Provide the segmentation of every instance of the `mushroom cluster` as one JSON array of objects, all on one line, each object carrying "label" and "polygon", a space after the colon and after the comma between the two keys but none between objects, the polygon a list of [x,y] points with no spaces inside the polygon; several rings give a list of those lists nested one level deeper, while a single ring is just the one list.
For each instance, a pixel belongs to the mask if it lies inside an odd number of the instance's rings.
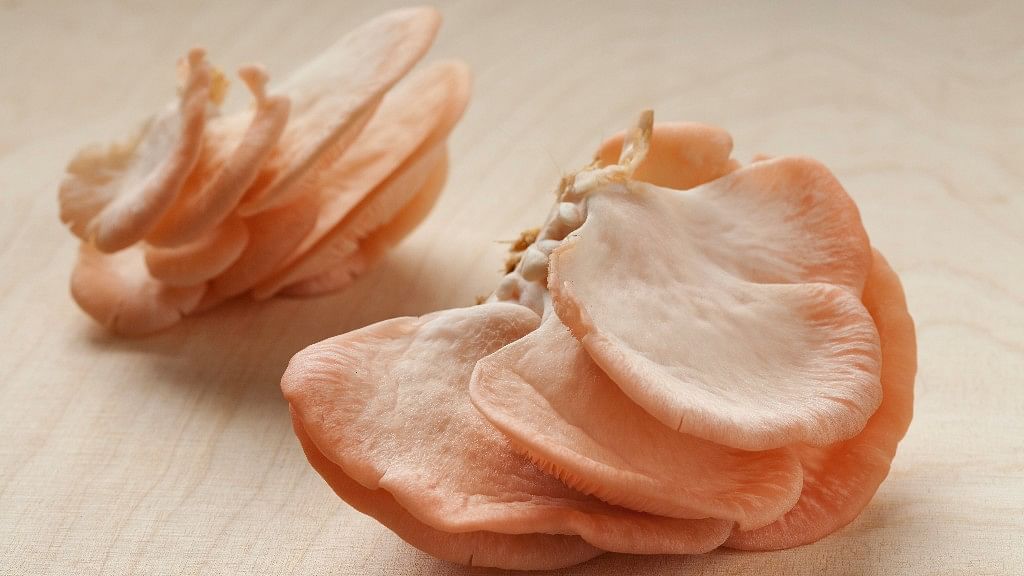
[{"label": "mushroom cluster", "polygon": [[355,29],[270,91],[266,88],[268,76],[260,66],[243,66],[237,74],[252,93],[254,105],[248,110],[222,115],[219,110],[228,81],[207,62],[203,49],[193,49],[179,64],[179,99],[148,120],[131,139],[111,145],[85,148],[70,162],[59,193],[61,218],[82,243],[72,278],[71,293],[80,306],[97,321],[120,334],[143,334],[166,328],[186,316],[245,293],[261,300],[279,294],[306,296],[341,289],[414,228],[431,209],[447,179],[446,139],[464,111],[470,93],[467,66],[457,61],[436,61],[403,79],[431,46],[441,21],[436,9],[423,7],[391,11]]},{"label": "mushroom cluster", "polygon": [[803,157],[762,158],[744,167],[731,158],[731,137],[716,127],[682,123],[655,124],[648,112],[633,130],[604,142],[593,164],[561,180],[550,215],[490,298],[476,306],[384,321],[313,345],[295,355],[281,381],[296,431],[309,461],[339,496],[429,554],[463,564],[521,569],[549,569],[579,563],[607,551],[640,554],[701,554],[720,546],[751,550],[782,549],[816,541],[851,522],[875,494],[910,423],[916,362],[915,332],[898,277],[868,241],[855,204],[827,168]]}]

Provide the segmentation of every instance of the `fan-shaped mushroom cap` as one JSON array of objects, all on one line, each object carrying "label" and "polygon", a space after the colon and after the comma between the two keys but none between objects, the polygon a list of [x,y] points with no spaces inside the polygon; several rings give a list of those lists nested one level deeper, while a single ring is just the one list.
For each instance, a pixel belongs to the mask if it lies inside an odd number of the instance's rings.
[{"label": "fan-shaped mushroom cap", "polygon": [[691,518],[715,517],[738,522],[741,527],[764,527],[792,508],[800,494],[802,475],[798,459],[790,448],[755,453],[729,448],[679,432],[660,423],[625,396],[597,366],[554,314],[549,314],[538,329],[477,362],[470,388],[473,403],[484,416],[532,459],[574,488],[596,495],[604,501],[655,514]]},{"label": "fan-shaped mushroom cap", "polygon": [[863,301],[878,328],[881,344],[881,368],[882,402],[861,433],[846,441],[827,447],[802,446],[799,452],[804,468],[804,487],[800,499],[794,508],[774,523],[758,530],[734,533],[727,543],[728,547],[752,550],[766,550],[787,548],[816,541],[851,522],[869,502],[887,475],[898,444],[908,429],[913,413],[913,390],[916,371],[916,343],[914,323],[908,312],[902,287],[898,277],[881,254],[875,251],[872,268],[864,289]]},{"label": "fan-shaped mushroom cap", "polygon": [[288,286],[309,278],[316,277],[358,253],[360,240],[393,218],[415,195],[427,182],[434,168],[444,155],[445,147],[443,142],[434,145],[432,149],[416,155],[379,185],[365,200],[319,242],[290,264],[284,264],[273,274],[254,288],[253,294],[256,299],[269,298]]},{"label": "fan-shaped mushroom cap", "polygon": [[199,156],[208,107],[211,99],[220,97],[219,90],[214,90],[214,75],[201,49],[193,49],[187,56],[185,77],[178,102],[150,119],[130,141],[105,147],[97,146],[89,147],[79,152],[67,167],[67,175],[59,189],[60,216],[75,235],[104,252],[113,252],[127,247],[143,238],[173,203]]},{"label": "fan-shaped mushroom cap", "polygon": [[311,174],[299,184],[318,192],[321,204],[316,225],[295,255],[299,257],[329,233],[358,205],[365,199],[391,174],[400,168],[413,155],[445,139],[465,109],[470,93],[470,74],[466,65],[457,61],[439,61],[416,71],[385,96],[380,107],[353,145],[333,164]]},{"label": "fan-shaped mushroom cap", "polygon": [[383,94],[408,72],[429,48],[440,25],[440,14],[433,7],[416,7],[390,11],[353,30],[290,77],[277,91],[290,97],[292,104],[288,125],[254,185],[246,194],[239,207],[239,215],[246,216],[285,205],[302,193],[292,185],[315,163],[332,164],[356,138],[377,107]]},{"label": "fan-shaped mushroom cap", "polygon": [[[738,163],[730,158],[733,145],[731,136],[721,128],[697,123],[681,122],[662,122],[653,125],[648,150],[645,158],[633,173],[632,178],[662,187],[677,189],[688,189],[721,177],[738,168]],[[625,135],[624,131],[608,139],[602,144],[595,159],[600,167],[618,163]]]},{"label": "fan-shaped mushroom cap", "polygon": [[695,520],[671,519],[615,507],[567,487],[512,450],[506,438],[488,424],[469,402],[468,387],[473,367],[479,359],[536,328],[540,318],[523,306],[499,303],[439,312],[422,317],[393,319],[315,344],[294,356],[282,380],[282,388],[306,432],[325,457],[342,468],[346,474],[365,488],[387,490],[405,510],[427,525],[446,532],[473,532],[577,534],[590,544],[611,551],[639,553],[697,553],[715,549],[725,538],[732,523],[713,519]]},{"label": "fan-shaped mushroom cap", "polygon": [[309,462],[339,496],[357,510],[374,518],[389,528],[409,544],[440,559],[466,565],[521,570],[549,570],[575,565],[600,555],[604,551],[590,545],[577,536],[538,534],[501,534],[483,531],[456,533],[442,532],[421,522],[407,512],[387,491],[382,489],[370,490],[351,479],[342,468],[330,461],[316,446],[305,431],[301,422],[293,413],[293,426]]},{"label": "fan-shaped mushroom cap", "polygon": [[730,447],[759,451],[799,443],[829,445],[859,433],[880,402],[878,336],[859,296],[872,257],[855,205],[825,167],[805,158],[782,158],[757,163],[683,193],[634,181],[581,178],[589,188],[574,191],[586,199],[586,221],[551,254],[548,280],[555,310],[606,374],[635,402],[667,426]]},{"label": "fan-shaped mushroom cap", "polygon": [[426,182],[443,152],[445,140],[464,112],[470,94],[470,76],[465,64],[444,60],[416,74],[389,94],[367,129],[344,156],[329,168],[311,175],[311,181],[303,183],[319,194],[321,209],[315,227],[285,264],[283,270],[256,288],[254,295],[260,299],[270,297],[285,287],[333,270],[341,261],[357,257],[360,240],[396,216]]},{"label": "fan-shaped mushroom cap", "polygon": [[110,254],[101,252],[91,245],[82,243],[71,279],[71,294],[79,306],[103,326],[125,335],[140,335],[160,330],[174,324],[197,306],[205,290],[205,285],[182,287],[171,287],[151,277],[147,269],[142,250],[136,247]]},{"label": "fan-shaped mushroom cap", "polygon": [[266,95],[265,88],[268,76],[261,66],[244,66],[238,73],[253,95],[255,102],[255,110],[224,117],[213,118],[209,123],[203,137],[202,153],[185,183],[178,199],[162,217],[145,238],[149,243],[159,246],[178,246],[196,241],[224,221],[230,214],[254,180],[283,132],[288,118],[290,102],[284,95]]},{"label": "fan-shaped mushroom cap", "polygon": [[408,204],[385,224],[359,241],[359,249],[324,272],[286,287],[281,293],[285,295],[305,297],[319,295],[344,288],[367,269],[372,266],[420,224],[427,216],[440,196],[446,180],[448,165],[447,152],[434,168],[427,181]]},{"label": "fan-shaped mushroom cap", "polygon": [[153,277],[171,286],[190,286],[204,283],[222,273],[240,257],[248,243],[249,235],[247,227],[240,218],[231,217],[206,235],[191,243],[171,248],[145,247],[145,259],[148,270]]},{"label": "fan-shaped mushroom cap", "polygon": [[261,213],[244,220],[249,233],[249,241],[241,255],[234,261],[230,267],[211,281],[210,289],[220,296],[229,297],[240,294],[251,288],[278,269],[312,229],[316,219],[318,204],[314,196],[308,195],[284,207]]}]

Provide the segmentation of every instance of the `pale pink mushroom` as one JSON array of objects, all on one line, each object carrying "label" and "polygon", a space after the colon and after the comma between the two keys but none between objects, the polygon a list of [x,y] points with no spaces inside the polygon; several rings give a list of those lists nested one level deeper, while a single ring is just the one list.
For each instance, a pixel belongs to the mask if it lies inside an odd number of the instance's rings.
[{"label": "pale pink mushroom", "polygon": [[760,450],[800,443],[827,445],[857,434],[880,402],[878,334],[858,297],[872,256],[855,206],[826,168],[810,160],[782,158],[753,165],[683,193],[631,180],[606,177],[600,172],[578,174],[571,193],[585,198],[586,222],[551,254],[549,284],[556,313],[577,336],[598,365],[639,405],[669,427],[735,448]]},{"label": "pale pink mushroom", "polygon": [[[521,248],[488,304],[379,323],[311,346],[294,357],[281,383],[310,461],[346,500],[346,486],[382,493],[439,539],[420,545],[447,558],[468,561],[442,544],[445,533],[563,534],[607,550],[640,553],[689,553],[715,546],[722,525],[734,525],[727,546],[770,550],[815,541],[854,519],[879,486],[910,420],[916,355],[913,329],[897,279],[880,255],[872,252],[855,206],[827,168],[803,158],[762,159],[745,169],[729,158],[732,140],[722,130],[693,124],[654,125],[648,112],[631,132],[608,139],[592,165],[562,180],[546,223]],[[430,151],[415,153],[324,237],[332,242],[263,284],[310,294],[348,281],[385,232],[406,232],[405,213],[416,222],[430,207],[416,208],[429,183],[387,224],[359,227],[356,222],[385,222],[359,214],[389,197],[410,198],[396,190],[444,164],[429,158]],[[286,279],[304,265],[300,281]]]},{"label": "pale pink mushroom", "polygon": [[265,94],[267,75],[261,66],[245,66],[237,72],[254,96],[254,110],[211,119],[203,136],[202,153],[185,183],[178,199],[145,237],[149,243],[158,246],[180,246],[197,240],[227,219],[258,174],[281,135],[288,119],[290,102],[286,96]]},{"label": "pale pink mushroom", "polygon": [[182,316],[192,311],[199,302],[205,290],[205,286],[172,287],[153,278],[149,275],[141,248],[135,247],[112,254],[101,252],[91,245],[82,243],[71,279],[71,293],[78,305],[103,326],[125,335],[139,335],[161,330],[179,321]]},{"label": "pale pink mushroom", "polygon": [[875,251],[872,268],[864,288],[863,301],[878,329],[881,343],[882,365],[881,371],[882,403],[859,434],[851,439],[826,447],[800,446],[799,453],[804,466],[804,487],[798,504],[774,523],[758,530],[734,533],[726,545],[733,548],[753,550],[767,550],[787,548],[816,541],[851,522],[869,502],[887,475],[898,444],[907,431],[913,414],[913,391],[916,368],[916,341],[914,323],[908,312],[903,290],[898,277],[881,254]]},{"label": "pale pink mushroom", "polygon": [[448,161],[447,154],[437,163],[427,180],[410,202],[385,224],[369,234],[359,242],[359,250],[347,258],[341,260],[324,272],[286,287],[281,293],[288,296],[310,297],[345,288],[359,275],[379,261],[384,255],[417,227],[427,216],[439,198],[447,177]]},{"label": "pale pink mushroom", "polygon": [[351,479],[341,468],[329,460],[314,444],[293,411],[293,425],[306,456],[313,467],[339,496],[355,509],[378,520],[411,545],[437,558],[470,566],[489,567],[519,570],[549,570],[575,565],[600,555],[604,551],[588,544],[577,536],[538,534],[501,534],[483,531],[464,532],[455,534],[441,531],[424,524],[408,513],[387,491],[382,489],[370,490]]},{"label": "pale pink mushroom", "polygon": [[788,448],[762,452],[750,452],[729,448],[682,433],[663,425],[626,397],[596,365],[555,315],[551,313],[537,330],[477,362],[470,388],[473,403],[494,426],[509,437],[515,446],[571,486],[607,501],[633,509],[669,516],[689,518],[713,517],[735,521],[744,529],[766,526],[793,507],[801,493],[802,471],[794,451]]},{"label": "pale pink mushroom", "polygon": [[381,105],[359,137],[343,155],[332,164],[309,174],[298,185],[318,195],[321,203],[315,228],[305,239],[290,261],[295,261],[332,231],[352,210],[369,196],[390,175],[400,169],[408,159],[446,138],[463,112],[468,101],[470,89],[470,75],[466,64],[456,61],[440,61],[417,71],[385,96]]},{"label": "pale pink mushroom", "polygon": [[[352,31],[292,75],[268,96],[266,72],[259,66],[244,66],[238,73],[254,95],[254,109],[221,118],[212,104],[220,104],[227,82],[206,63],[203,50],[194,49],[181,69],[183,86],[180,105],[161,113],[131,143],[82,152],[71,163],[61,191],[62,216],[76,234],[102,251],[118,251],[145,238],[146,265],[160,284],[187,287],[210,285],[192,310],[205,310],[262,284],[258,296],[294,286],[294,293],[317,293],[341,287],[377,260],[426,216],[442,188],[447,168],[445,140],[465,108],[469,93],[469,75],[465,64],[448,61],[431,64],[391,94],[390,89],[423,57],[437,33],[441,16],[430,6],[393,10]],[[166,327],[166,316],[136,325]]]},{"label": "pale pink mushroom", "polygon": [[240,218],[230,217],[206,235],[191,243],[171,248],[145,247],[145,261],[151,275],[166,284],[174,286],[189,286],[202,284],[227,270],[242,254],[249,241],[249,231]]},{"label": "pale pink mushroom", "polygon": [[312,229],[316,220],[318,204],[314,196],[309,195],[283,207],[258,214],[244,221],[249,233],[249,240],[242,253],[229,268],[212,280],[210,286],[211,290],[219,296],[230,297],[243,293],[274,272],[296,248]]},{"label": "pale pink mushroom", "polygon": [[434,168],[444,155],[445,147],[443,142],[434,145],[430,150],[414,156],[405,164],[394,172],[371,193],[366,200],[350,213],[318,243],[291,264],[283,264],[279,270],[261,282],[253,290],[253,296],[257,299],[265,299],[274,295],[287,286],[317,276],[328,271],[336,264],[356,255],[360,248],[360,240],[391,219],[403,208],[428,181]]},{"label": "pale pink mushroom", "polygon": [[319,194],[321,207],[315,228],[286,262],[282,270],[256,288],[253,294],[259,299],[270,297],[286,287],[333,270],[344,259],[356,257],[361,240],[396,216],[424,184],[437,162],[436,156],[443,154],[444,142],[464,112],[470,94],[470,76],[465,64],[445,60],[427,68],[412,77],[387,97],[370,125],[344,156],[303,184]]},{"label": "pale pink mushroom", "polygon": [[420,60],[430,46],[440,25],[440,14],[433,7],[416,7],[389,11],[352,31],[292,75],[276,91],[291,98],[292,106],[288,125],[254,185],[246,194],[238,208],[240,216],[248,216],[287,204],[302,193],[292,185],[317,162],[333,163],[356,138],[369,120],[384,94]]},{"label": "pale pink mushroom", "polygon": [[67,175],[59,189],[61,217],[75,235],[105,252],[113,252],[127,247],[143,238],[174,201],[199,156],[210,101],[221,97],[203,49],[192,49],[184,64],[186,70],[179,101],[152,118],[129,141],[104,147],[98,146],[88,147],[77,154],[67,167]]},{"label": "pale pink mushroom", "polygon": [[702,553],[717,547],[726,537],[732,523],[713,519],[689,520],[660,517],[613,506],[569,488],[511,449],[509,441],[486,422],[470,403],[468,389],[472,369],[479,359],[536,328],[540,319],[524,306],[496,303],[435,313],[419,318],[397,318],[318,343],[294,356],[282,380],[282,389],[307,434],[323,455],[366,489],[386,491],[415,518],[434,529],[455,533],[486,531],[510,534],[577,534],[593,546],[612,551],[636,553]]},{"label": "pale pink mushroom", "polygon": [[[653,126],[648,150],[645,157],[632,174],[633,179],[668,188],[689,189],[728,174],[739,167],[738,162],[730,158],[733,145],[731,136],[724,130],[718,127],[688,122],[664,122]],[[618,163],[626,133],[620,133],[606,140],[601,146],[595,160],[600,167]]]}]

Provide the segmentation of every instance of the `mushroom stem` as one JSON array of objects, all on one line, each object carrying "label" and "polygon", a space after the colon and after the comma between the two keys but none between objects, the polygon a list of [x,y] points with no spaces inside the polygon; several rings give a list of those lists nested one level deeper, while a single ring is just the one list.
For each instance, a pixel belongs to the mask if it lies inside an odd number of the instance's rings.
[{"label": "mushroom stem", "polygon": [[617,164],[625,169],[627,177],[632,175],[636,169],[645,159],[649,150],[653,129],[653,110],[648,109],[642,111],[639,115],[636,122],[626,135],[623,144],[619,159]]},{"label": "mushroom stem", "polygon": [[617,164],[601,167],[595,162],[561,179],[556,190],[556,202],[534,238],[526,242],[528,236],[525,232],[512,247],[513,256],[506,262],[514,264],[485,302],[514,302],[529,308],[544,318],[552,308],[547,288],[548,264],[550,254],[564,238],[581,226],[586,221],[586,198],[589,192],[610,181],[628,181],[649,152],[653,126],[653,110],[643,110],[626,136],[619,159]]}]

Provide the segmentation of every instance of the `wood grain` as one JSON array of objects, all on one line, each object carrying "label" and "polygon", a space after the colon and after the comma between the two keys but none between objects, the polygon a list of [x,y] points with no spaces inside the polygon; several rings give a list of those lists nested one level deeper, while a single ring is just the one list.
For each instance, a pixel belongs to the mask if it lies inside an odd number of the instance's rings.
[{"label": "wood grain", "polygon": [[1024,41],[1024,2],[749,3],[445,2],[446,23],[430,58],[461,56],[475,69],[475,98],[452,143],[453,170],[445,195],[431,218],[380,266],[343,294],[313,300],[231,305],[152,338],[124,341],[103,335],[72,303],[66,288],[76,244],[58,222],[55,191],[64,165],[79,145],[120,135],[167,99],[173,86],[170,63],[192,43],[206,44],[214,61],[229,70],[256,60],[280,76],[355,25],[385,8],[381,3],[324,1],[38,2],[3,0],[0,4],[0,438],[0,574],[465,574],[473,571],[431,560],[339,501],[307,466],[291,433],[277,381],[290,355],[308,343],[385,318],[471,303],[498,280],[504,240],[544,218],[558,174],[585,162],[601,137],[624,127],[641,107],[654,107],[659,119],[690,119],[720,124],[733,133],[741,160],[757,152],[812,155],[829,165],[860,204],[871,237],[903,276],[920,333],[917,415],[886,483],[864,515],[843,531],[811,546],[764,555],[723,551],[691,558],[607,555],[563,574],[1023,574],[1024,570]]}]

